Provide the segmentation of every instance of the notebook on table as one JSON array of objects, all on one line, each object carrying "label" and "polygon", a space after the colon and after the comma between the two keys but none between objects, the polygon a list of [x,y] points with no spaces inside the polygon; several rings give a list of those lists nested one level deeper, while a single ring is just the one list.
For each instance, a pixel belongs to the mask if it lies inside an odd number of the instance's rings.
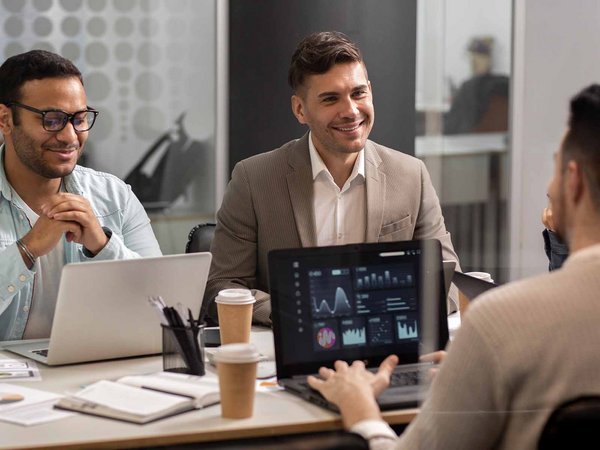
[{"label": "notebook on table", "polygon": [[297,249],[274,250],[269,253],[269,277],[275,350],[278,382],[290,392],[318,405],[332,409],[337,409],[306,384],[306,375],[317,373],[320,366],[332,367],[335,360],[363,360],[368,368],[375,370],[388,355],[396,354],[401,362],[393,376],[395,385],[389,388],[377,399],[382,410],[416,406],[426,395],[426,382],[431,364],[417,363],[420,354],[444,348],[448,340],[446,297],[440,243],[436,240],[424,240]]},{"label": "notebook on table", "polygon": [[1,348],[49,365],[57,365],[161,353],[162,347],[162,330],[155,309],[150,306],[147,300],[148,296],[161,296],[169,306],[176,306],[179,302],[184,310],[190,308],[194,317],[198,317],[205,288],[211,261],[211,254],[206,252],[134,259],[78,263],[69,264],[63,267],[57,298],[50,339],[42,339],[0,342]]}]

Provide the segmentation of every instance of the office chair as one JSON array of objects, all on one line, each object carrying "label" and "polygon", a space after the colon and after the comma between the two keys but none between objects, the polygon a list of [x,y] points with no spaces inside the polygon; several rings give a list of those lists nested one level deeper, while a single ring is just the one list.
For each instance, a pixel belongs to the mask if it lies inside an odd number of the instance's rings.
[{"label": "office chair", "polygon": [[188,235],[188,238],[185,249],[185,253],[204,252],[210,251],[210,248],[214,235],[216,224],[212,223],[200,223],[192,228]]},{"label": "office chair", "polygon": [[558,406],[551,415],[543,428],[538,444],[538,450],[552,450],[572,448],[583,449],[595,449],[600,448],[597,439],[600,426],[600,396],[584,396],[565,402]]}]

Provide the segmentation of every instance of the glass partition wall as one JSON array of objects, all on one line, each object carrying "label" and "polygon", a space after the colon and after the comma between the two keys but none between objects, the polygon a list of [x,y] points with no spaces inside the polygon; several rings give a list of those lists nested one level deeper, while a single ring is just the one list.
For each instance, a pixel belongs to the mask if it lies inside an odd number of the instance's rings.
[{"label": "glass partition wall", "polygon": [[508,113],[511,63],[511,35],[512,1],[482,0],[478,2],[463,0],[418,0],[416,104],[416,132],[415,155],[423,160],[427,166],[440,199],[445,220],[464,271],[488,271],[497,282],[508,281],[507,187],[509,183]]},{"label": "glass partition wall", "polygon": [[[217,47],[217,33],[227,33],[227,21],[219,21],[219,13],[228,3],[215,0],[0,0],[1,50],[4,58],[35,48],[53,50],[74,61],[83,73],[90,105],[102,112],[88,140],[81,164],[117,175],[128,182],[147,208],[164,254],[183,252],[187,233],[197,222],[212,221],[228,178],[227,161],[229,156],[226,127],[227,112],[218,116],[217,89],[227,89],[223,68],[217,85],[217,66],[229,50],[226,44]],[[426,163],[439,196],[447,225],[464,269],[490,272],[496,281],[506,281],[507,251],[508,119],[511,49],[512,1],[417,0],[416,125],[415,154]]]},{"label": "glass partition wall", "polygon": [[0,5],[2,59],[33,49],[44,49],[56,52],[72,60],[83,74],[89,104],[101,112],[90,135],[80,164],[117,175],[129,183],[148,211],[163,253],[183,253],[187,233],[195,223],[213,219],[215,210],[215,184],[216,0],[195,1],[191,0],[1,0]]}]

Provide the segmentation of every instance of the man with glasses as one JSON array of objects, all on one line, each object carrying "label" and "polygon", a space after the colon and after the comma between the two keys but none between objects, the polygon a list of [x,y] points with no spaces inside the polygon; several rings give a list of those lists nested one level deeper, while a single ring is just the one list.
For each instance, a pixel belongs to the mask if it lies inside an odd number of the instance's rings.
[{"label": "man with glasses", "polygon": [[62,266],[67,263],[161,255],[160,249],[150,225],[150,221],[141,204],[126,184],[114,176],[76,165],[99,112],[87,105],[81,73],[70,61],[50,52],[35,50],[8,58],[0,68],[0,130],[5,139],[0,151],[0,340],[43,338],[49,337]]}]

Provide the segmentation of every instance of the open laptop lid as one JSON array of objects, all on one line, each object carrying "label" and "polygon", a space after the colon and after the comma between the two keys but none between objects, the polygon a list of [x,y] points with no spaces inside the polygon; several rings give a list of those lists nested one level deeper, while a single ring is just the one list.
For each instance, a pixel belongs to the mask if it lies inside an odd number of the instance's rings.
[{"label": "open laptop lid", "polygon": [[[149,295],[161,296],[169,306],[176,306],[179,302],[184,310],[190,308],[195,318],[199,315],[211,261],[211,254],[207,252],[134,259],[78,263],[69,264],[63,267],[46,361],[35,358],[50,365],[56,365],[160,353],[162,348],[162,331],[158,316],[147,300]],[[29,351],[34,348],[28,341],[12,341],[5,349],[32,357],[18,348],[23,347]]]},{"label": "open laptop lid", "polygon": [[416,363],[420,353],[444,348],[448,338],[444,282],[440,243],[436,240],[424,240],[309,248],[274,250],[269,253],[269,272],[273,327],[278,379],[314,373],[322,366],[332,366],[335,360],[365,360],[367,367],[376,366],[392,352],[400,357],[401,363]]}]

